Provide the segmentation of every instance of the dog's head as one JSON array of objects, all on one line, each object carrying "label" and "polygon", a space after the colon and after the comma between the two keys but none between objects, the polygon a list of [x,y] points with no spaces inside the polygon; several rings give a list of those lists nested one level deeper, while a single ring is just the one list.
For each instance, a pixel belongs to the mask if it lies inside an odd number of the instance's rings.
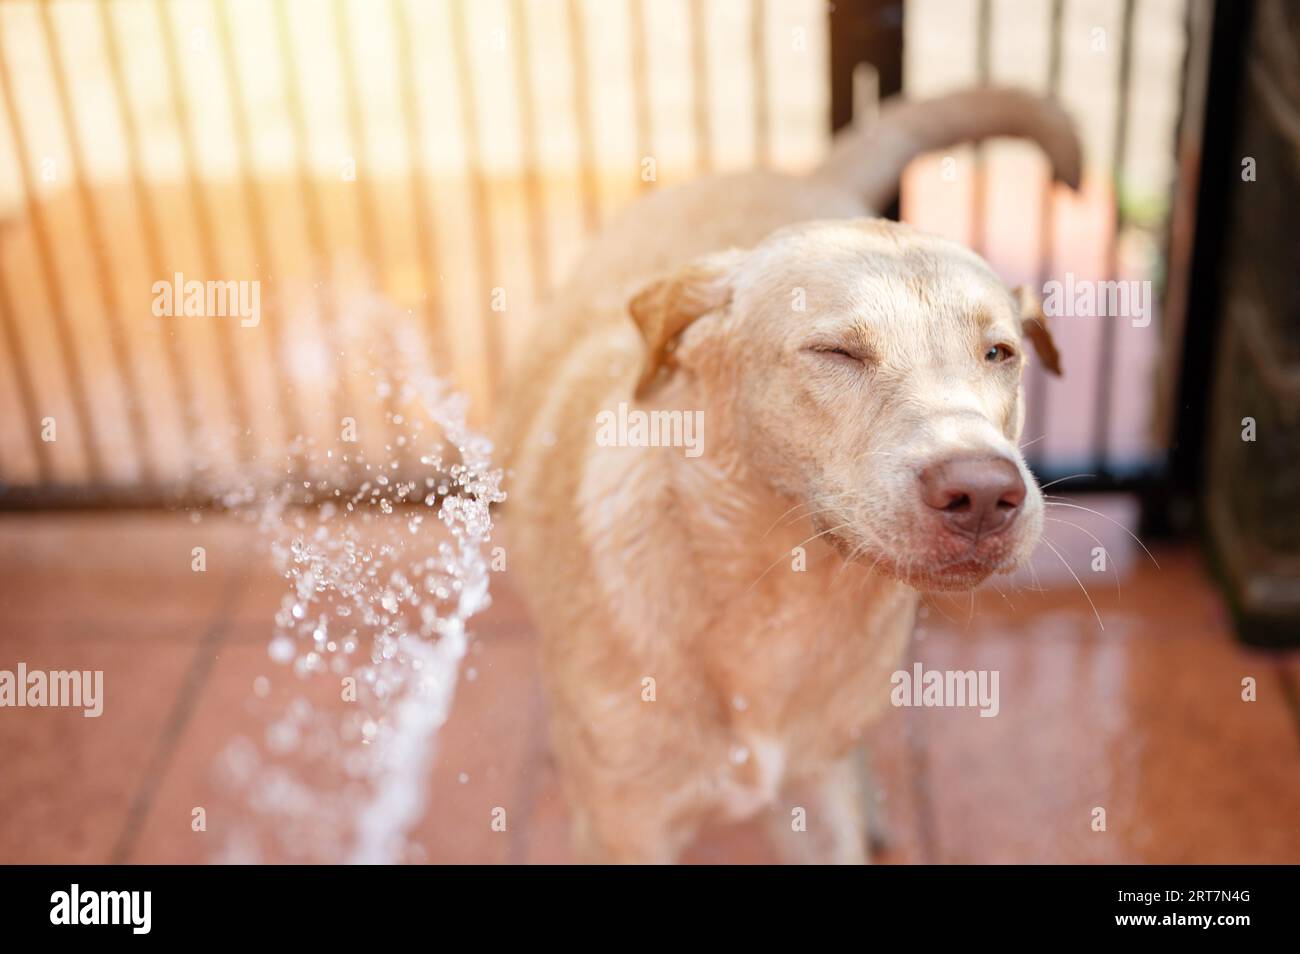
[{"label": "dog's head", "polygon": [[1042,532],[1043,500],[1017,446],[1025,417],[1022,377],[1029,345],[1050,370],[1059,374],[1058,357],[1035,301],[1008,290],[978,256],[956,244],[880,219],[808,223],[780,230],[752,250],[720,253],[681,268],[640,291],[629,307],[646,340],[648,355],[639,390],[645,396],[674,368],[711,406],[723,409],[734,444],[752,471],[775,490],[800,504],[821,533],[848,558],[870,564],[920,589],[953,589],[973,587],[992,573],[1010,571],[1026,559]]}]

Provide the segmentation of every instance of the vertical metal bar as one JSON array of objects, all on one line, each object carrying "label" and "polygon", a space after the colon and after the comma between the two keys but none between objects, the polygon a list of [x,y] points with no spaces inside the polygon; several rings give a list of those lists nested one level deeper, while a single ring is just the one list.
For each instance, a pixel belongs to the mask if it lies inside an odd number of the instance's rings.
[{"label": "vertical metal bar", "polygon": [[65,375],[68,381],[74,411],[78,417],[81,444],[90,480],[95,483],[102,479],[103,471],[101,453],[97,443],[98,435],[82,376],[81,362],[75,347],[73,333],[55,263],[53,248],[43,213],[37,200],[26,140],[12,87],[8,59],[0,65],[0,91],[3,95],[5,110],[19,168],[22,200],[34,238],[40,275],[53,315],[53,321]]},{"label": "vertical metal bar", "polygon": [[700,174],[708,174],[713,167],[709,104],[708,62],[707,53],[708,41],[703,0],[690,0],[690,22],[692,65],[694,134],[696,143],[697,165]]},{"label": "vertical metal bar", "polygon": [[[140,132],[131,109],[121,51],[112,22],[110,4],[101,2],[98,6],[105,41],[110,74],[123,125],[127,163],[150,270],[159,279],[163,279],[166,265],[162,250],[161,229],[142,171]],[[167,326],[161,335],[181,417],[184,446],[192,464],[195,437],[201,431],[192,382],[172,326]]]},{"label": "vertical metal bar", "polygon": [[[1055,185],[1049,169],[1040,200],[1038,294],[1052,277],[1055,255]],[[1037,440],[1044,431],[1048,418],[1048,394],[1046,373],[1039,363],[1034,363],[1029,374],[1026,415],[1028,440]],[[1064,0],[1052,0],[1049,29],[1049,56],[1046,94],[1053,99],[1059,96],[1062,67],[1062,37]],[[1045,458],[1045,449],[1036,443],[1032,458]]]},{"label": "vertical metal bar", "polygon": [[[634,102],[638,166],[637,173],[641,191],[647,191],[654,187],[654,181],[645,177],[644,161],[652,156],[653,129],[652,114],[649,92],[650,87],[646,36],[647,32],[643,0],[629,0],[630,64]],[[655,162],[655,178],[659,174]]]},{"label": "vertical metal bar", "polygon": [[[830,6],[829,21],[830,44],[829,71],[831,131],[835,132],[851,124],[855,115],[854,92],[856,71],[859,64],[867,62],[876,70],[878,95],[883,98],[901,92],[903,76],[903,34],[904,12],[901,0],[839,0]],[[889,207],[877,211],[884,217],[897,220],[899,216],[899,203],[896,199]]]},{"label": "vertical metal bar", "polygon": [[106,236],[86,178],[85,152],[72,113],[73,106],[67,83],[67,65],[59,50],[49,6],[43,3],[38,6],[44,45],[51,64],[61,126],[69,147],[71,163],[70,175],[75,182],[79,205],[86,225],[88,243],[101,298],[101,303],[124,405],[127,411],[131,438],[143,482],[150,485],[157,479],[146,423],[141,408],[144,395],[130,358],[130,350],[121,321],[121,310],[111,265],[108,258]]},{"label": "vertical metal bar", "polygon": [[[497,279],[490,200],[482,162],[477,115],[477,100],[469,54],[470,41],[463,0],[452,0],[451,11],[453,20],[452,43],[460,94],[459,98],[461,122],[466,151],[466,160],[473,214],[472,226],[480,279],[490,288]],[[499,322],[502,318],[487,305],[482,312],[485,320],[484,334],[486,343],[486,374],[490,399],[495,402],[501,363],[503,355]]]},{"label": "vertical metal bar", "polygon": [[[217,280],[222,273],[211,211],[198,171],[197,150],[183,89],[182,74],[176,48],[177,44],[170,4],[165,0],[155,0],[161,27],[164,60],[175,122],[180,133],[182,156],[199,243],[202,265],[211,280]],[[254,455],[249,404],[238,369],[231,327],[218,326],[215,330],[222,372],[238,432],[237,445],[244,460],[251,460]]]},{"label": "vertical metal bar", "polygon": [[750,39],[754,96],[754,135],[755,165],[766,168],[770,162],[770,113],[768,84],[766,0],[751,0],[751,28]]},{"label": "vertical metal bar", "polygon": [[832,134],[850,125],[854,118],[854,87],[853,76],[856,66],[865,56],[866,33],[870,30],[868,4],[862,0],[847,2],[842,1],[828,7],[830,52],[829,59],[829,81]]},{"label": "vertical metal bar", "polygon": [[[271,247],[265,213],[253,174],[252,132],[235,54],[233,33],[228,3],[223,0],[214,0],[216,10],[224,76],[232,112],[240,182],[257,266],[263,279],[271,273]],[[302,418],[291,387],[291,382],[285,365],[286,355],[285,332],[280,314],[270,320],[272,360],[279,391],[284,421],[291,442],[302,434]]]},{"label": "vertical metal bar", "polygon": [[878,79],[877,88],[881,98],[901,92],[903,73],[903,0],[838,0],[829,6],[831,131],[835,132],[852,123],[855,117],[854,90],[854,74],[859,63],[868,63],[875,69]]},{"label": "vertical metal bar", "polygon": [[374,266],[379,286],[383,288],[386,272],[384,250],[377,220],[375,202],[371,179],[363,155],[366,151],[366,127],[358,93],[359,82],[350,31],[347,21],[346,0],[336,0],[332,3],[342,75],[346,118],[356,166],[357,205],[366,257]]},{"label": "vertical metal bar", "polygon": [[7,281],[0,266],[0,323],[12,361],[22,409],[23,429],[28,436],[37,465],[38,480],[45,485],[52,482],[54,475],[48,445],[41,437],[41,429],[38,418],[37,398],[29,367],[25,359],[15,317],[15,313]]},{"label": "vertical metal bar", "polygon": [[425,151],[415,92],[416,82],[411,44],[411,30],[404,0],[392,0],[397,49],[398,83],[410,161],[408,165],[417,243],[422,278],[426,294],[426,315],[430,339],[435,352],[435,367],[445,372],[451,371],[453,364],[442,305],[441,286],[435,265],[439,260],[437,240],[431,217],[432,204],[425,180],[429,165]]},{"label": "vertical metal bar", "polygon": [[516,39],[515,72],[523,166],[526,212],[535,295],[540,300],[548,292],[550,279],[549,252],[545,224],[545,214],[537,139],[535,105],[533,98],[532,63],[524,0],[513,0],[511,9]]},{"label": "vertical metal bar", "polygon": [[[1125,0],[1123,8],[1123,22],[1117,86],[1118,99],[1111,169],[1113,200],[1113,230],[1108,243],[1106,272],[1109,279],[1118,279],[1119,240],[1125,224],[1120,190],[1127,149],[1127,132],[1131,90],[1132,30],[1134,18],[1135,0]],[[1116,339],[1116,317],[1104,319],[1098,374],[1098,402],[1093,437],[1097,476],[1105,480],[1111,473],[1109,448]]]},{"label": "vertical metal bar", "polygon": [[584,24],[579,0],[567,0],[568,23],[571,40],[571,55],[575,121],[579,151],[580,184],[584,227],[588,233],[594,232],[599,223],[599,192],[596,174],[594,147],[591,125],[587,53]]},{"label": "vertical metal bar", "polygon": [[[973,148],[971,204],[971,227],[970,246],[976,251],[982,253],[987,239],[986,203],[987,185],[987,172],[984,149],[978,142]],[[976,61],[977,85],[984,86],[989,85],[991,73],[991,41],[992,23],[991,0],[979,0],[977,11],[977,38]]]},{"label": "vertical metal bar", "polygon": [[[366,128],[358,94],[359,80],[356,69],[350,31],[347,21],[346,0],[334,0],[333,10],[342,75],[348,132],[354,154],[356,195],[365,255],[373,267],[376,283],[380,289],[385,288],[387,271],[383,246],[376,213],[376,206],[367,159],[362,158],[366,150]],[[399,426],[396,422],[398,396],[390,388],[381,398],[388,427],[392,450],[396,450]]]},{"label": "vertical metal bar", "polygon": [[274,23],[283,71],[284,94],[292,131],[296,169],[307,236],[318,281],[314,283],[323,339],[333,362],[337,384],[332,395],[334,426],[338,425],[343,415],[348,389],[344,362],[340,354],[338,338],[338,324],[335,302],[328,284],[329,265],[320,195],[309,166],[305,115],[299,91],[296,59],[291,39],[285,0],[275,0],[273,5]]},{"label": "vertical metal bar", "polygon": [[1219,357],[1217,350],[1226,321],[1226,277],[1219,266],[1227,247],[1231,218],[1240,198],[1225,184],[1240,177],[1240,98],[1247,82],[1255,8],[1253,4],[1189,4],[1183,104],[1177,145],[1178,199],[1174,205],[1163,323],[1178,335],[1164,344],[1174,349],[1167,367],[1172,380],[1167,396],[1172,420],[1163,436],[1167,450],[1166,478],[1158,498],[1148,500],[1142,520],[1149,527],[1185,532],[1193,515],[1204,512],[1211,411],[1210,383]]}]

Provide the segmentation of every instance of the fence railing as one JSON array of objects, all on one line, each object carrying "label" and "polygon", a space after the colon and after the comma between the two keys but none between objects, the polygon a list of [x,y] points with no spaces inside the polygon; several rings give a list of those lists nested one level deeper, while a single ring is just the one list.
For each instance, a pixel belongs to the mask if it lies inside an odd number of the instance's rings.
[{"label": "fence railing", "polygon": [[[471,393],[481,422],[537,303],[568,269],[587,235],[637,194],[697,175],[758,165],[797,170],[816,162],[834,125],[850,118],[857,64],[872,62],[878,89],[920,91],[980,81],[1020,82],[1060,94],[1083,119],[1085,138],[1109,124],[1108,161],[1094,164],[1084,203],[1060,198],[1039,169],[1034,249],[1013,249],[1004,235],[1024,231],[1024,207],[998,213],[1010,174],[996,145],[953,182],[918,163],[904,191],[904,212],[938,231],[961,232],[998,267],[1043,286],[1079,247],[1103,248],[1095,271],[1109,277],[1125,271],[1122,241],[1134,224],[1124,185],[1135,145],[1133,103],[1152,95],[1177,103],[1178,54],[1139,57],[1139,37],[1166,33],[1181,18],[1181,0],[1035,3],[1042,24],[1026,47],[1023,17],[1006,3],[884,3],[775,0],[413,2],[198,0],[51,2],[0,4],[0,507],[155,504],[199,496],[196,478],[210,469],[237,470],[305,435],[328,436],[353,399],[339,383],[365,356],[339,352],[340,325],[356,321],[358,296],[378,290],[424,329],[430,365]],[[1029,437],[1073,426],[1087,404],[1086,437],[1028,449],[1046,472],[1088,471],[1112,483],[1150,463],[1149,448],[1116,445],[1116,411],[1148,399],[1121,359],[1133,343],[1116,322],[1080,328],[1071,362],[1092,385],[1060,392],[1033,373]],[[1018,30],[1017,59],[1041,59],[1038,75],[1001,75],[1000,36]],[[925,46],[933,37],[975,54],[965,73]],[[230,312],[248,285],[256,288],[258,319]],[[182,304],[192,281],[204,286],[197,318]],[[225,313],[207,314],[213,283],[227,297]],[[1079,60],[1102,28],[1107,50]],[[1139,222],[1144,233],[1158,233],[1163,210]],[[175,300],[159,314],[160,287],[170,285]],[[1115,94],[1098,98],[1103,73]]]}]

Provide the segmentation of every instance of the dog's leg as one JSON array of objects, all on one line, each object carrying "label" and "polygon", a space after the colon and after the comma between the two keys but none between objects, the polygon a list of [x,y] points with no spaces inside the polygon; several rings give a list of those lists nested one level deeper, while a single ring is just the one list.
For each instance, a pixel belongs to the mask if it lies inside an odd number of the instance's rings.
[{"label": "dog's leg", "polygon": [[867,827],[862,781],[856,753],[851,753],[832,765],[821,777],[787,785],[769,818],[768,830],[774,846],[787,863],[808,864],[866,864],[870,859],[867,850]]},{"label": "dog's leg", "polygon": [[870,750],[864,745],[860,745],[855,751],[855,766],[859,780],[859,791],[861,796],[866,823],[868,849],[872,856],[888,851],[893,842],[892,829],[883,805],[883,793],[877,783],[876,777],[871,765]]},{"label": "dog's leg", "polygon": [[576,856],[580,862],[590,864],[675,864],[690,835],[653,814],[654,806],[649,804],[629,805],[625,799],[606,799],[587,799],[586,804],[575,806],[571,814],[572,839]]}]

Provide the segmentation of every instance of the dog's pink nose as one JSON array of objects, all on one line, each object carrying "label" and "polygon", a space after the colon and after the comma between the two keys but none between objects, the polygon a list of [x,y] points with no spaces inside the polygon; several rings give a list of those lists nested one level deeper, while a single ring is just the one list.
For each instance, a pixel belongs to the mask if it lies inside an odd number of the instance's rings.
[{"label": "dog's pink nose", "polygon": [[1002,531],[1012,523],[1027,492],[1018,468],[1011,460],[999,457],[959,457],[946,459],[927,466],[919,475],[922,498],[928,506],[940,512],[952,530],[976,540]]}]

